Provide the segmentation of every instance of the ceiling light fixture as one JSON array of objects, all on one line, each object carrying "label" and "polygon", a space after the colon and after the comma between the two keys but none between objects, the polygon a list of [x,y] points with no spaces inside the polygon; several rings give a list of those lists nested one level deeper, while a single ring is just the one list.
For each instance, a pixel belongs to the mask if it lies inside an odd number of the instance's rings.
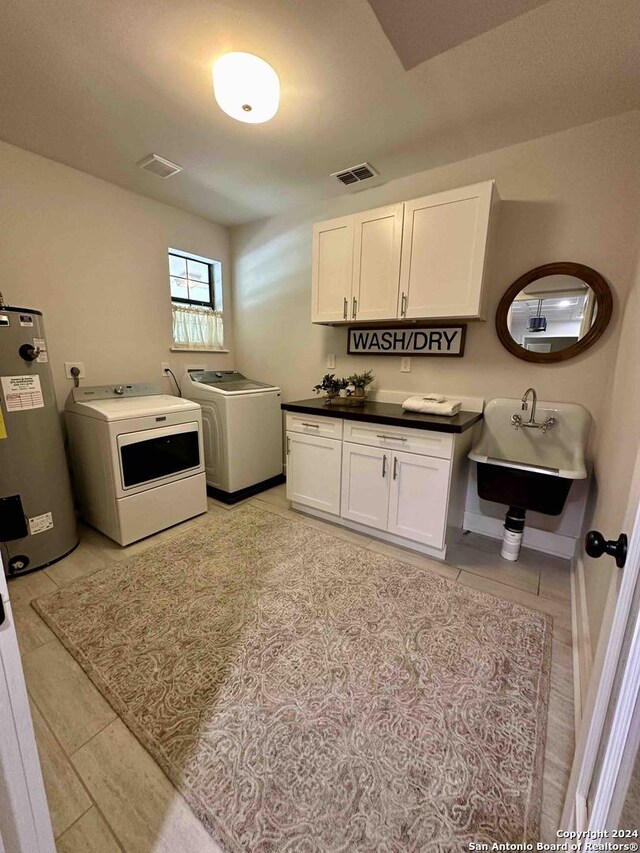
[{"label": "ceiling light fixture", "polygon": [[529,318],[527,331],[532,332],[542,332],[547,330],[547,318],[541,314],[543,303],[543,299],[538,300],[537,314]]},{"label": "ceiling light fixture", "polygon": [[233,52],[225,55],[216,61],[213,67],[213,84],[216,101],[222,110],[234,119],[247,123],[262,123],[272,119],[278,110],[280,95],[280,82],[277,73],[266,61],[252,54],[241,52]]}]

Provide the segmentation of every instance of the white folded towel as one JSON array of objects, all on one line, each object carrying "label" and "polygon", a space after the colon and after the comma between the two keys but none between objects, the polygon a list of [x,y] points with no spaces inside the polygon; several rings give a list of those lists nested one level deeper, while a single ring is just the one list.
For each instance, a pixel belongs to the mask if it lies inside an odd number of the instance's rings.
[{"label": "white folded towel", "polygon": [[407,411],[451,417],[458,413],[461,408],[461,402],[437,395],[428,395],[426,396],[414,396],[409,398],[403,402],[402,408]]}]

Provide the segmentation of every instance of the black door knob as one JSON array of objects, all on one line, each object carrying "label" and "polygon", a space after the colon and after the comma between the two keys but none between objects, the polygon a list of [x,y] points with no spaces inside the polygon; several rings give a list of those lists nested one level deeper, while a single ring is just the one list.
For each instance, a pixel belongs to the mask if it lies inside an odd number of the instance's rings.
[{"label": "black door knob", "polygon": [[585,538],[585,549],[587,554],[594,558],[598,558],[605,553],[615,558],[616,564],[618,568],[622,568],[626,560],[628,545],[627,534],[621,533],[617,540],[605,540],[604,536],[598,531],[593,530],[588,532]]}]

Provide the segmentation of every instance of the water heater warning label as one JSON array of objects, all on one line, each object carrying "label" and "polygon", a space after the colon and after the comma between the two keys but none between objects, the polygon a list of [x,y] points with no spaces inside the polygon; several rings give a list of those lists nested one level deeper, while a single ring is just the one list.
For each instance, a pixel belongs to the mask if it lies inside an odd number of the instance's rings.
[{"label": "water heater warning label", "polygon": [[38,363],[48,363],[48,357],[45,339],[37,338],[33,338],[33,344],[34,348],[40,350],[37,360]]},{"label": "water heater warning label", "polygon": [[15,412],[45,407],[39,375],[25,375],[19,376],[0,377],[7,412]]},{"label": "water heater warning label", "polygon": [[54,524],[53,525],[52,513],[48,512],[28,519],[29,527],[29,534],[34,535],[53,528]]}]

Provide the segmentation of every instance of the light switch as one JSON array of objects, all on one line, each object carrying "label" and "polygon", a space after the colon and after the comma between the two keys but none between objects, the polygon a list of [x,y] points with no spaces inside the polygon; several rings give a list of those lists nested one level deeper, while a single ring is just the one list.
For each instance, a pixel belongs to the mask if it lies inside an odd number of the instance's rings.
[{"label": "light switch", "polygon": [[336,362],[335,354],[328,354],[327,357],[326,367],[330,369],[331,369],[335,368]]},{"label": "light switch", "polygon": [[406,373],[411,372],[411,357],[402,357],[400,365],[400,371]]}]

